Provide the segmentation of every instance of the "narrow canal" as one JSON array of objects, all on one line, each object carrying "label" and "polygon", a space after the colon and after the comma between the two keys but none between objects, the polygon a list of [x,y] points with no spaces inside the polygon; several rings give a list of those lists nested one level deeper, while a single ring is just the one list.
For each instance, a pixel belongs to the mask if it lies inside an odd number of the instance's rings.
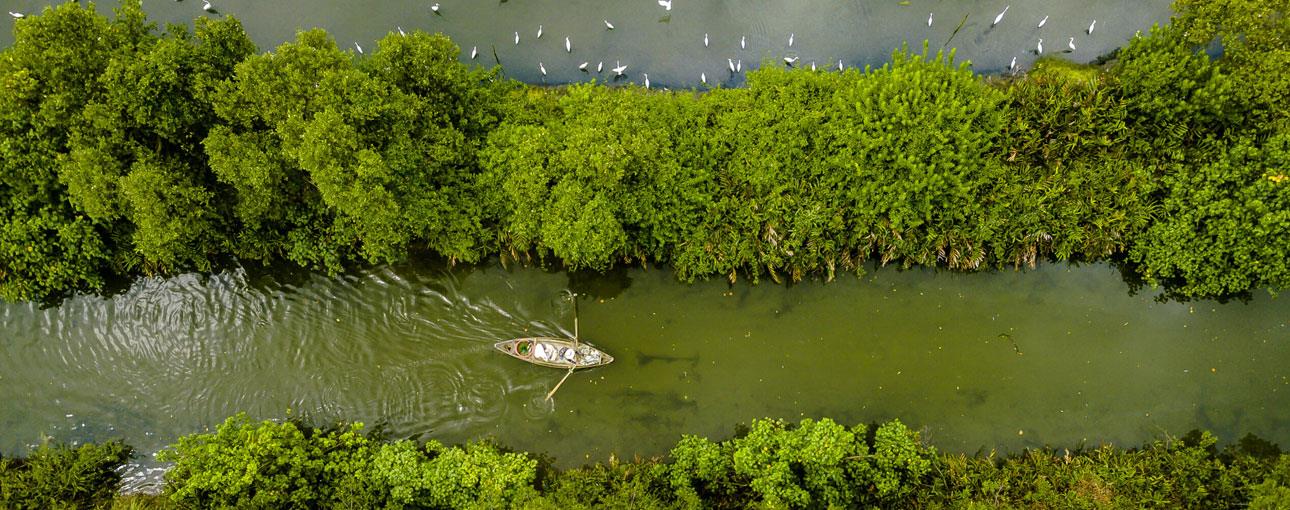
[{"label": "narrow canal", "polygon": [[[737,423],[760,417],[831,417],[847,423],[898,418],[925,431],[935,446],[951,451],[1110,442],[1125,445],[1202,426],[1229,440],[1248,432],[1290,445],[1290,302],[1258,292],[1250,302],[1158,302],[1150,291],[1131,296],[1116,270],[1106,265],[1047,265],[1029,272],[961,274],[883,269],[829,283],[776,284],[678,283],[667,270],[620,270],[600,277],[490,264],[480,268],[405,265],[358,271],[333,279],[318,275],[239,271],[142,280],[114,297],[76,297],[48,309],[29,303],[0,305],[0,452],[20,452],[44,434],[69,442],[123,437],[145,454],[134,475],[156,464],[146,457],[183,434],[202,430],[241,410],[260,418],[349,419],[384,425],[393,437],[437,438],[451,443],[491,435],[507,445],[551,456],[563,466],[606,457],[663,454],[684,432],[726,438]],[[564,373],[523,363],[492,350],[491,343],[516,336],[571,334],[573,310],[565,289],[578,289],[581,336],[618,358],[611,366],[574,374],[550,403],[542,398]]]}]

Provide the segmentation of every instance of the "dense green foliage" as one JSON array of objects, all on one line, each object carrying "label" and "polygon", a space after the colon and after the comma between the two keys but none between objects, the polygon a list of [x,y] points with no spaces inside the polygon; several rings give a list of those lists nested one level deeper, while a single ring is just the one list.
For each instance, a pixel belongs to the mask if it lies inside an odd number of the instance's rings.
[{"label": "dense green foliage", "polygon": [[119,442],[113,441],[100,444],[87,444],[73,447],[61,444],[43,444],[27,457],[20,459],[7,459],[0,456],[0,508],[16,510],[23,509],[41,510],[54,509],[92,508],[112,502],[121,481],[119,470],[132,455],[132,448]]},{"label": "dense green foliage", "polygon": [[1015,79],[984,79],[948,54],[900,49],[880,68],[833,73],[765,67],[748,74],[748,87],[695,94],[582,84],[559,88],[526,87],[458,62],[459,49],[440,34],[389,35],[366,57],[343,51],[321,30],[306,31],[270,53],[259,53],[233,17],[160,30],[148,23],[137,3],[126,2],[111,20],[73,2],[15,21],[15,44],[0,53],[0,299],[42,299],[102,287],[110,277],[206,270],[223,263],[284,261],[333,272],[353,263],[401,261],[415,250],[454,260],[477,261],[489,256],[535,257],[573,268],[603,269],[622,263],[668,263],[685,281],[704,277],[793,279],[862,270],[865,262],[970,269],[1033,265],[1044,260],[1117,260],[1146,280],[1184,296],[1218,296],[1290,284],[1290,72],[1290,0],[1177,0],[1173,22],[1134,39],[1103,69],[1046,59]]},{"label": "dense green foliage", "polygon": [[210,432],[184,436],[160,457],[173,463],[161,494],[112,497],[121,481],[117,471],[131,451],[120,444],[46,447],[21,460],[0,459],[0,504],[7,508],[164,508],[531,508],[541,509],[844,508],[1285,508],[1290,502],[1290,457],[1268,442],[1249,436],[1220,450],[1213,435],[1197,431],[1182,438],[1158,440],[1133,450],[1106,445],[1077,451],[1036,449],[1008,456],[941,454],[899,421],[847,428],[826,418],[790,424],[777,420],[757,420],[726,441],[685,435],[665,458],[610,461],[561,471],[542,464],[532,455],[505,451],[487,442],[448,447],[438,442],[384,441],[362,434],[361,424],[319,429],[290,422],[256,422],[238,414]]},{"label": "dense green foliage", "polygon": [[360,434],[361,425],[332,430],[320,430],[291,423],[255,422],[240,414],[225,421],[214,433],[188,435],[158,457],[176,464],[167,474],[167,498],[184,507],[207,508],[502,508],[534,496],[536,462],[521,454],[505,453],[485,442],[458,447],[447,447],[433,440],[421,446],[411,441],[379,442]]}]

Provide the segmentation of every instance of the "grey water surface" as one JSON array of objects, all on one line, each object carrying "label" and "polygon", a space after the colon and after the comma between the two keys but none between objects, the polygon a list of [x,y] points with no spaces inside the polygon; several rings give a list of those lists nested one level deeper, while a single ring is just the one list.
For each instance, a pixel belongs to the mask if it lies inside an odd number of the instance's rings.
[{"label": "grey water surface", "polygon": [[[1250,302],[1157,302],[1151,292],[1132,296],[1116,269],[1103,265],[1045,265],[1032,271],[965,274],[883,269],[826,283],[774,284],[680,283],[666,270],[621,269],[605,275],[583,275],[493,264],[451,269],[435,264],[384,266],[331,277],[265,270],[144,279],[112,297],[79,296],[47,309],[31,303],[0,304],[0,453],[20,453],[46,435],[68,442],[123,438],[143,453],[129,476],[134,487],[156,482],[158,463],[149,456],[184,434],[207,430],[240,410],[265,419],[353,420],[384,425],[391,436],[459,442],[492,435],[505,445],[551,456],[559,465],[663,454],[685,433],[728,438],[736,424],[757,418],[830,417],[847,424],[900,418],[943,450],[963,451],[1111,442],[1125,446],[1201,426],[1231,440],[1248,431],[1290,446],[1290,302],[1258,292]],[[543,398],[564,373],[514,360],[492,349],[492,343],[521,335],[572,335],[574,305],[564,297],[567,289],[579,290],[580,336],[618,358],[611,366],[574,373],[550,403]]]},{"label": "grey water surface", "polygon": [[[746,71],[761,65],[784,66],[784,57],[797,58],[796,66],[835,70],[839,60],[847,67],[882,66],[903,43],[918,51],[926,40],[932,50],[956,48],[958,61],[970,60],[977,72],[1004,72],[1014,57],[1022,71],[1034,61],[1040,38],[1047,54],[1056,54],[1084,63],[1124,45],[1134,34],[1169,20],[1171,0],[1092,0],[1068,1],[955,0],[675,0],[667,11],[654,0],[385,0],[377,1],[327,0],[210,0],[218,13],[203,12],[201,0],[144,0],[145,9],[154,21],[188,23],[198,16],[236,16],[263,51],[293,39],[297,30],[319,27],[326,29],[343,49],[373,51],[381,38],[400,29],[447,33],[462,49],[462,60],[470,61],[471,48],[479,49],[474,63],[486,67],[500,63],[507,76],[527,82],[556,84],[591,80],[642,84],[646,73],[654,86],[703,87],[701,76],[709,87],[742,85]],[[50,3],[37,0],[0,0],[3,10],[34,14]],[[9,46],[14,38],[9,30],[0,30],[0,46]],[[729,72],[729,60],[742,61],[741,72]],[[628,66],[621,78],[608,70],[619,64]],[[96,7],[106,13],[118,3],[101,1]],[[1007,12],[996,26],[993,19],[1007,7]],[[1086,32],[1095,19],[1097,25],[1091,34]],[[578,70],[587,61],[589,73]],[[566,36],[573,52],[565,50]],[[1076,50],[1067,47],[1073,37]]]}]

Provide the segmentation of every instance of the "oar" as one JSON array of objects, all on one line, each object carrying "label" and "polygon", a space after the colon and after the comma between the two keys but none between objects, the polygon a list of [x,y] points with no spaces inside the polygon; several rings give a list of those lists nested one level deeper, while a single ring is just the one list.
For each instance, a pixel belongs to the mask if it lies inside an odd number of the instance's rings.
[{"label": "oar", "polygon": [[551,400],[553,395],[574,371],[575,367],[571,367],[566,374],[548,394],[546,397],[546,400]]}]

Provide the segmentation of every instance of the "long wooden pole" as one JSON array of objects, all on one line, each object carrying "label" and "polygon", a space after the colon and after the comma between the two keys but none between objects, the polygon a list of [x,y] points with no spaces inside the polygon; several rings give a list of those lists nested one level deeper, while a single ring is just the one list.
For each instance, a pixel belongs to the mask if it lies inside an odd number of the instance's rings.
[{"label": "long wooden pole", "polygon": [[546,400],[550,401],[555,393],[570,375],[574,372],[575,368],[571,367],[566,374],[552,390],[546,395]]},{"label": "long wooden pole", "polygon": [[575,328],[574,335],[574,342],[575,348],[578,344],[578,325],[577,302],[576,293],[571,293],[573,301],[574,313]]}]

